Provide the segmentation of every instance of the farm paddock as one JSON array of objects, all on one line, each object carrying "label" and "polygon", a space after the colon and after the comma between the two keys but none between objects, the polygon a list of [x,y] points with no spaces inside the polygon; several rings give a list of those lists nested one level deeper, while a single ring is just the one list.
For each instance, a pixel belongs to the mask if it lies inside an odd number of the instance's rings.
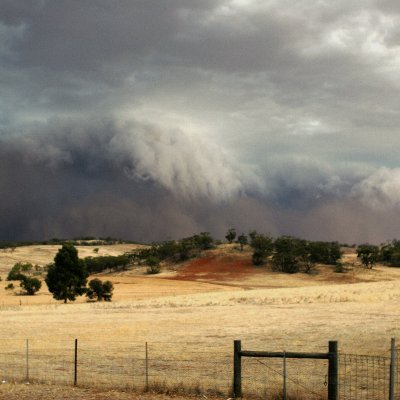
[{"label": "farm paddock", "polygon": [[[28,338],[31,365],[30,372],[33,382],[42,362],[50,372],[55,355],[71,364],[75,337],[79,340],[79,356],[91,370],[81,366],[79,378],[82,384],[109,390],[104,381],[108,379],[114,385],[120,375],[120,371],[92,361],[99,359],[126,361],[129,369],[135,359],[143,360],[147,341],[150,357],[155,361],[167,360],[181,366],[177,372],[168,364],[160,365],[161,377],[172,373],[175,387],[183,382],[181,374],[209,370],[210,378],[201,378],[203,384],[227,394],[231,385],[232,351],[233,340],[241,339],[244,347],[254,350],[283,351],[325,351],[329,340],[338,340],[340,352],[344,354],[388,356],[391,337],[400,337],[400,270],[379,266],[371,270],[365,270],[358,265],[353,253],[345,254],[346,262],[353,265],[345,274],[337,274],[330,267],[318,266],[314,275],[301,274],[287,275],[272,272],[266,268],[252,268],[246,260],[247,254],[229,247],[222,253],[210,253],[201,261],[195,260],[177,268],[168,268],[158,276],[146,276],[141,270],[99,275],[101,279],[111,279],[116,287],[114,301],[110,303],[88,303],[82,298],[75,303],[65,305],[56,302],[44,288],[34,297],[13,295],[2,289],[6,282],[0,282],[0,353],[14,358],[22,380],[25,374],[25,346]],[[281,361],[275,365],[253,365],[254,373],[248,380],[276,376],[281,380]],[[68,371],[59,386],[71,384],[73,376]],[[290,385],[301,393],[303,382],[297,378]],[[323,392],[325,369],[323,364],[318,378]],[[199,385],[199,378],[194,376],[187,384],[188,388]],[[227,370],[219,376],[216,372],[226,360]],[[29,256],[28,249],[16,249],[13,257],[24,251],[24,257]],[[306,370],[303,365],[293,363],[296,371]],[[139,394],[143,389],[144,376],[140,376]],[[217,363],[214,370],[209,368],[210,360]]]}]

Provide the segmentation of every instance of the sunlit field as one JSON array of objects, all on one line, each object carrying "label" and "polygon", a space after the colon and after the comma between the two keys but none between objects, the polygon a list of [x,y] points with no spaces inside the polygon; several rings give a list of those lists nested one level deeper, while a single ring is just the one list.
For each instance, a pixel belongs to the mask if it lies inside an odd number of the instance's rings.
[{"label": "sunlit field", "polygon": [[[33,349],[66,348],[72,351],[73,341],[76,337],[83,349],[87,347],[91,351],[108,349],[116,357],[123,357],[130,351],[144,354],[144,344],[148,342],[150,353],[170,359],[184,355],[208,362],[213,358],[226,361],[227,368],[231,368],[231,361],[233,340],[242,339],[242,348],[251,350],[327,352],[328,340],[338,340],[340,350],[346,353],[386,355],[390,346],[390,338],[400,334],[400,269],[381,266],[366,271],[358,262],[352,249],[343,256],[347,264],[347,273],[337,273],[329,266],[317,266],[313,274],[300,273],[291,275],[273,272],[267,267],[253,267],[250,263],[250,249],[241,252],[234,246],[225,245],[204,254],[202,259],[193,260],[181,265],[166,265],[159,275],[147,275],[143,266],[122,272],[96,275],[114,282],[115,292],[112,302],[87,302],[83,296],[73,303],[63,304],[53,299],[44,286],[36,296],[18,296],[18,287],[11,293],[4,289],[6,272],[10,264],[10,258],[44,264],[50,262],[58,247],[21,248],[10,254],[2,253],[0,259],[3,280],[0,284],[0,347],[23,348],[25,339],[29,339]],[[100,248],[99,253],[119,254],[128,251],[129,247]],[[228,369],[223,388],[228,392],[230,375]],[[94,251],[89,248],[79,249],[81,257]]]}]

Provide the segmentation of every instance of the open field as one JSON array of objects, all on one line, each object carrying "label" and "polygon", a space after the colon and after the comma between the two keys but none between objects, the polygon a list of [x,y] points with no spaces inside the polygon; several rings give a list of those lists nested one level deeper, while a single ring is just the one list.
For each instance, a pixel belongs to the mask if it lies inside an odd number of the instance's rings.
[{"label": "open field", "polygon": [[[3,280],[0,284],[0,308],[3,322],[0,327],[0,337],[7,338],[53,336],[92,338],[100,336],[113,340],[162,341],[218,339],[228,343],[235,338],[240,338],[259,344],[269,342],[281,348],[291,345],[324,346],[329,338],[339,339],[343,347],[357,345],[359,349],[379,352],[388,347],[387,338],[399,335],[400,269],[378,266],[371,270],[366,270],[357,265],[345,274],[334,273],[330,267],[318,267],[316,275],[276,273],[250,266],[249,252],[239,252],[232,247],[221,253],[211,252],[203,259],[191,261],[176,271],[169,270],[156,276],[147,276],[142,269],[117,273],[96,275],[103,279],[113,280],[115,287],[113,303],[87,303],[83,297],[74,303],[65,305],[54,300],[44,287],[36,296],[18,296],[2,289],[7,283]],[[48,263],[58,247],[42,246],[38,249],[32,248],[32,259],[27,248],[16,249],[12,257],[23,256],[25,261]],[[100,250],[101,254],[121,254],[133,245],[118,245],[114,248],[106,246]],[[9,259],[0,253],[7,261],[0,257],[0,268],[6,272]],[[81,256],[93,249],[85,247],[79,250]],[[354,254],[346,254],[347,258],[354,263]]]},{"label": "open field", "polygon": [[[45,352],[48,347],[61,354],[64,348],[71,350],[74,338],[78,338],[81,346],[92,354],[102,352],[108,357],[137,357],[144,352],[144,343],[148,341],[150,353],[170,360],[191,359],[203,364],[208,369],[210,360],[218,360],[217,370],[221,370],[224,360],[228,368],[223,385],[226,394],[229,385],[233,339],[241,339],[244,349],[280,351],[326,351],[328,340],[338,340],[341,352],[349,353],[387,355],[392,335],[400,338],[400,269],[379,266],[367,271],[357,264],[354,251],[348,251],[344,258],[351,267],[345,274],[334,273],[331,267],[318,266],[314,275],[300,274],[290,275],[272,272],[265,268],[253,268],[249,262],[250,251],[240,252],[232,246],[226,246],[222,249],[211,251],[202,258],[188,262],[176,268],[170,265],[161,275],[147,277],[142,269],[99,275],[114,282],[115,295],[112,303],[88,303],[81,299],[75,303],[65,304],[54,301],[44,288],[37,296],[20,296],[9,294],[3,289],[5,282],[0,283],[0,349],[22,349],[26,338],[31,340],[32,349]],[[20,249],[29,259],[28,249]]]},{"label": "open field", "polygon": [[[6,384],[0,386],[0,399],[3,400],[162,400],[171,399],[175,400],[202,399],[204,400],[204,396],[188,396],[188,394],[171,394],[143,393],[133,394],[129,392],[89,389],[79,388],[63,387],[51,385],[42,385]],[[213,400],[226,399],[226,396],[222,397],[207,396],[207,400]]]}]

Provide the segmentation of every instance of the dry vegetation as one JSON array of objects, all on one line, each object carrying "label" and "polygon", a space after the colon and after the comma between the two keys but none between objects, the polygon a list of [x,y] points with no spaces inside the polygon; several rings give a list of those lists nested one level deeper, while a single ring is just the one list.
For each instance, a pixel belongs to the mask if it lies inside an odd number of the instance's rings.
[{"label": "dry vegetation", "polygon": [[[87,400],[161,400],[172,399],[174,400],[205,399],[205,396],[190,396],[187,394],[167,394],[147,393],[133,394],[129,392],[106,390],[101,390],[78,388],[54,386],[52,385],[34,385],[13,384],[9,385],[0,385],[0,399],[3,400]],[[207,396],[206,399],[211,400],[216,400],[222,397]],[[226,399],[225,395],[222,399]]]},{"label": "dry vegetation", "polygon": [[[170,265],[164,266],[163,273],[155,276],[147,276],[142,269],[102,275],[115,283],[115,295],[112,303],[86,303],[84,299],[65,305],[55,301],[44,287],[36,296],[17,296],[4,291],[6,271],[17,261],[28,261],[43,265],[51,261],[58,246],[43,246],[18,248],[12,253],[0,252],[0,270],[3,280],[0,284],[0,311],[2,322],[0,329],[0,349],[26,338],[31,338],[37,347],[69,341],[76,337],[94,347],[103,348],[113,343],[112,352],[123,355],[127,350],[122,343],[131,342],[142,346],[146,341],[153,345],[153,349],[167,354],[170,358],[185,348],[190,356],[198,346],[213,348],[230,359],[233,339],[242,339],[243,347],[249,349],[307,351],[326,351],[328,340],[337,339],[342,351],[353,353],[387,354],[391,336],[400,336],[400,269],[377,266],[370,270],[363,269],[356,259],[354,250],[348,248],[343,258],[348,266],[348,272],[340,274],[334,272],[332,267],[317,266],[314,275],[300,274],[291,275],[272,272],[265,267],[256,268],[250,265],[250,250],[241,252],[233,245],[225,245],[206,254],[204,258],[190,261],[177,267]],[[0,398],[23,398],[26,389],[18,386],[6,388],[0,386]],[[103,246],[98,253],[116,255],[132,249],[132,245]],[[97,399],[108,398],[124,399],[124,393],[119,397],[90,392],[81,397]],[[81,257],[94,254],[91,247],[78,248]],[[132,398],[156,399],[164,397],[138,395]],[[80,398],[71,394],[64,398]],[[13,397],[12,390],[19,394]]]}]

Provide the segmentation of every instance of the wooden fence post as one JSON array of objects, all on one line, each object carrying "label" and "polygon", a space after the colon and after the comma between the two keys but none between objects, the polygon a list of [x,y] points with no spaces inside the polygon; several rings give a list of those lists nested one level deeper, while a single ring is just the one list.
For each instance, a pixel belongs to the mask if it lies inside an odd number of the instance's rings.
[{"label": "wooden fence post", "polygon": [[74,361],[74,384],[76,387],[77,383],[77,370],[78,352],[78,339],[75,339],[75,344]]},{"label": "wooden fence post", "polygon": [[239,340],[235,340],[234,343],[234,362],[233,383],[233,397],[235,398],[242,397],[241,378],[241,341]]},{"label": "wooden fence post", "polygon": [[328,376],[328,400],[338,400],[338,341],[329,341],[329,353]]},{"label": "wooden fence post", "polygon": [[395,367],[396,357],[395,342],[395,338],[391,338],[391,348],[390,365],[390,369],[389,390],[389,400],[394,400],[395,392]]}]

